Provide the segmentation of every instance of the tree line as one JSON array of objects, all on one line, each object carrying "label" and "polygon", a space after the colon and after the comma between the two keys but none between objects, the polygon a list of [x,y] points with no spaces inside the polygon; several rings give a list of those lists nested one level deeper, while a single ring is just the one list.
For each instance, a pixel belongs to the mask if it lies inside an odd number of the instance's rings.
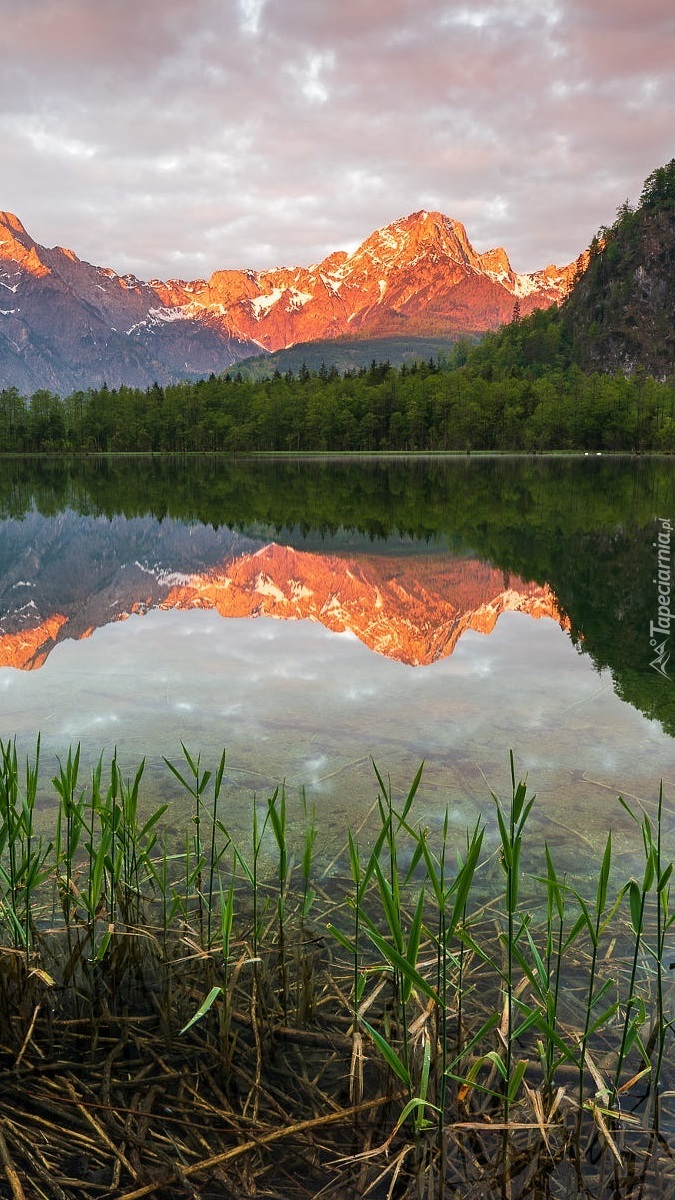
[{"label": "tree line", "polygon": [[370,367],[339,374],[335,369],[289,371],[266,380],[248,380],[238,373],[141,389],[126,387],[79,390],[64,398],[43,389],[26,398],[12,387],[0,391],[0,453],[123,452],[145,451],[158,453],[280,451],[571,451],[675,451],[675,380],[660,381],[637,370],[632,376],[585,373],[571,361],[563,324],[553,309],[515,320],[497,334],[487,334],[476,347],[460,342],[448,355],[400,368],[373,361]]}]

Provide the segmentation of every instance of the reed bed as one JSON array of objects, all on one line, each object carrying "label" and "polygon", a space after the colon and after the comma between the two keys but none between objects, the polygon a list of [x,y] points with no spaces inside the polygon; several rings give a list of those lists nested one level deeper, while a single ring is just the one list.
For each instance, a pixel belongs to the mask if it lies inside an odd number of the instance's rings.
[{"label": "reed bed", "polygon": [[[399,803],[383,773],[373,768],[379,827],[367,845],[349,832],[344,860],[333,864],[330,878],[315,855],[318,817],[303,799],[304,829],[291,840],[284,787],[252,808],[250,838],[237,840],[226,823],[225,753],[212,768],[183,746],[166,771],[188,795],[193,819],[180,845],[168,840],[164,804],[145,815],[142,763],[129,775],[114,756],[83,776],[79,748],[70,750],[53,775],[53,835],[36,834],[40,741],[31,759],[19,762],[14,741],[0,745],[0,1195],[12,1200],[165,1197],[384,1198],[527,1197],[675,1197],[675,1074],[672,1061],[671,864],[664,851],[664,804],[660,791],[650,813],[619,798],[634,824],[644,863],[638,878],[618,879],[609,834],[592,889],[559,875],[550,848],[528,846],[528,820],[535,799],[511,763],[511,795],[489,798],[496,819],[497,851],[488,851],[482,822],[457,840],[447,818],[434,836],[414,819],[421,769]],[[540,865],[525,877],[524,858]]]}]

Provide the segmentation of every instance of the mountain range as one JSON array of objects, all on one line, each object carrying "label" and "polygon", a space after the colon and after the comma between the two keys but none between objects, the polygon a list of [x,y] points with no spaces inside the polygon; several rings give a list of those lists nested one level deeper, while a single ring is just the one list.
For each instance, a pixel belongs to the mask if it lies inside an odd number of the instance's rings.
[{"label": "mountain range", "polygon": [[400,338],[474,336],[511,320],[516,308],[522,315],[564,300],[571,289],[583,259],[562,267],[551,265],[529,274],[514,273],[504,248],[476,253],[462,224],[440,213],[420,211],[372,233],[352,254],[338,250],[316,265],[265,270],[229,269],[216,270],[208,280],[142,280],[82,261],[72,250],[39,246],[14,214],[0,211],[0,387],[15,387],[25,395],[43,387],[61,394],[102,385],[142,387],[221,372],[249,356],[321,339]]}]

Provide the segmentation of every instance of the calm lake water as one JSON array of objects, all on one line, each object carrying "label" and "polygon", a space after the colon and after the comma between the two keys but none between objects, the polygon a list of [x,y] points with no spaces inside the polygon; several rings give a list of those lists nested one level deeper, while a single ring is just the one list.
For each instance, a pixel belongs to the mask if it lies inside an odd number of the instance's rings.
[{"label": "calm lake water", "polygon": [[422,759],[425,764],[415,815],[432,829],[441,825],[446,807],[458,832],[492,814],[491,789],[505,797],[509,790],[509,749],[538,797],[530,822],[537,842],[553,842],[561,868],[591,862],[612,826],[618,855],[630,860],[637,842],[616,795],[641,800],[651,813],[663,779],[669,848],[675,853],[675,668],[650,645],[650,623],[658,620],[657,554],[675,517],[675,471],[669,460],[496,459],[240,462],[133,458],[75,463],[5,462],[0,471],[0,734],[30,753],[40,730],[45,788],[59,756],[80,741],[87,765],[116,751],[129,775],[145,756],[144,803],[170,799],[169,825],[178,832],[189,819],[184,800],[162,760],[180,758],[182,741],[210,767],[227,748],[225,816],[235,831],[249,828],[251,808],[285,780],[294,821],[301,822],[300,792],[317,808],[322,850],[329,864],[343,853],[347,828],[367,827],[377,793],[371,759],[390,777],[395,798],[403,797]]}]

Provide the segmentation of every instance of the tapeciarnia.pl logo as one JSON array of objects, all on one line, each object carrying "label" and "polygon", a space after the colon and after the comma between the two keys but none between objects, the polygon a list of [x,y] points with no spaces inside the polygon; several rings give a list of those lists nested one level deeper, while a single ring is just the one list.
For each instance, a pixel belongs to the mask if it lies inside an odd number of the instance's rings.
[{"label": "tapeciarnia.pl logo", "polygon": [[669,642],[671,621],[675,620],[675,613],[671,612],[672,579],[671,554],[671,542],[673,531],[671,520],[659,518],[660,530],[653,545],[657,551],[657,576],[652,580],[657,586],[658,604],[657,621],[650,621],[650,645],[656,653],[649,666],[668,679],[667,666],[670,657]]}]

